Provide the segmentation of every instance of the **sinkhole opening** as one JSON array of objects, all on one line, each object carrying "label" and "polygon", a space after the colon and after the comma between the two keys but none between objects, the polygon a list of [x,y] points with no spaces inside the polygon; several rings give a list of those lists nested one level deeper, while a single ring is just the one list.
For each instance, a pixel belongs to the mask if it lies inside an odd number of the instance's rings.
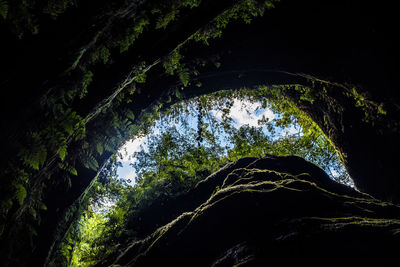
[{"label": "sinkhole opening", "polygon": [[[154,229],[142,222],[142,215],[158,217],[158,211],[154,206],[155,202],[162,203],[165,199],[174,198],[187,192],[208,176],[225,165],[244,157],[262,157],[266,155],[294,155],[299,156],[315,164],[325,171],[334,181],[353,187],[353,183],[342,163],[340,155],[331,142],[305,112],[301,111],[294,102],[277,94],[272,98],[270,94],[273,88],[260,87],[256,89],[243,89],[235,91],[221,91],[181,101],[153,114],[146,114],[140,120],[140,133],[124,143],[89,189],[86,209],[64,243],[69,249],[71,266],[92,266],[116,251],[121,244],[143,238]],[[305,97],[301,101],[314,101]],[[266,98],[266,89],[269,94]]]}]

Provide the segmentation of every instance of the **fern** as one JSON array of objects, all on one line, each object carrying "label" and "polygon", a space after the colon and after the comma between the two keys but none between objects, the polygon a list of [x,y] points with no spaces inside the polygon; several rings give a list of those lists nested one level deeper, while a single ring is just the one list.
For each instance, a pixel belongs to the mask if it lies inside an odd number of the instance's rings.
[{"label": "fern", "polygon": [[68,7],[74,5],[75,1],[69,0],[51,0],[47,2],[47,4],[44,9],[43,12],[50,15],[53,19],[55,19],[61,14],[65,12]]},{"label": "fern", "polygon": [[144,17],[141,17],[136,21],[134,26],[130,33],[128,32],[125,37],[120,43],[120,53],[122,53],[128,50],[129,48],[135,41],[143,32],[145,28],[145,26],[149,24],[150,23],[147,17],[143,16]]},{"label": "fern", "polygon": [[39,170],[39,168],[43,165],[46,160],[47,156],[47,152],[46,147],[42,144],[36,144],[32,147],[31,151],[24,149],[20,150],[19,156],[23,161],[25,164],[31,167],[35,170]]},{"label": "fern", "polygon": [[33,207],[29,207],[28,210],[29,213],[36,221],[37,217],[37,212]]},{"label": "fern", "polygon": [[97,161],[93,155],[86,151],[84,152],[86,153],[82,153],[81,159],[83,164],[86,168],[91,169],[95,171],[99,168],[99,165]]},{"label": "fern", "polygon": [[177,69],[179,69],[180,64],[180,60],[183,58],[177,50],[175,50],[170,54],[166,58],[163,63],[163,66],[167,73],[171,75],[175,75],[174,74]]},{"label": "fern", "polygon": [[96,149],[100,156],[101,154],[102,156],[104,148],[103,147],[102,143],[97,143],[96,145]]},{"label": "fern", "polygon": [[2,0],[0,0],[0,16],[4,18],[2,19],[6,19],[8,14],[8,3],[6,1]]},{"label": "fern", "polygon": [[17,184],[15,188],[15,199],[18,201],[19,205],[22,205],[27,195],[27,192],[25,188],[22,184]]},{"label": "fern", "polygon": [[178,88],[175,90],[175,96],[179,99],[183,98],[182,97],[182,95]]},{"label": "fern", "polygon": [[173,6],[170,12],[169,12],[163,16],[158,17],[155,28],[158,29],[162,28],[165,29],[168,25],[169,24],[173,21],[174,21],[178,14],[178,10]]},{"label": "fern", "polygon": [[185,87],[189,84],[190,78],[190,74],[188,69],[186,68],[184,68],[180,70],[178,75],[180,80]]},{"label": "fern", "polygon": [[181,3],[181,5],[185,7],[194,8],[199,6],[201,2],[201,0],[182,0]]},{"label": "fern", "polygon": [[90,71],[84,74],[83,79],[81,85],[81,91],[79,97],[81,99],[85,97],[88,91],[87,89],[91,82],[92,82],[93,78],[93,73]]},{"label": "fern", "polygon": [[109,152],[113,152],[115,148],[114,149],[114,144],[112,138],[108,137],[106,137],[103,143],[103,146],[105,150]]},{"label": "fern", "polygon": [[127,110],[125,114],[127,118],[128,118],[133,121],[134,121],[135,117],[134,113],[130,110]]},{"label": "fern", "polygon": [[76,122],[75,128],[74,139],[75,141],[82,140],[85,136],[86,132],[86,128],[85,123],[83,119],[81,119],[77,124]]},{"label": "fern", "polygon": [[65,138],[64,139],[63,137],[62,142],[57,150],[57,153],[62,161],[64,161],[65,158],[67,153],[67,142]]},{"label": "fern", "polygon": [[110,50],[106,47],[105,46],[101,46],[96,49],[96,50],[92,52],[91,57],[92,64],[93,63],[98,63],[96,62],[101,61],[104,63],[102,64],[106,64],[110,61],[110,57],[111,55]]},{"label": "fern", "polygon": [[64,170],[71,174],[76,176],[78,175],[77,171],[73,166],[68,163],[68,162],[65,161],[59,164],[60,169]]}]

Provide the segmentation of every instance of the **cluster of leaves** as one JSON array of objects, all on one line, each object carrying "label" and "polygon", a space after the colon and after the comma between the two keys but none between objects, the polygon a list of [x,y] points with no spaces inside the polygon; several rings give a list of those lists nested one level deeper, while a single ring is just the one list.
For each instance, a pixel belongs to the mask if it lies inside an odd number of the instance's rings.
[{"label": "cluster of leaves", "polygon": [[18,38],[22,38],[28,34],[38,34],[40,26],[39,15],[43,15],[48,16],[53,19],[57,19],[58,16],[63,13],[69,8],[76,5],[76,1],[70,0],[56,0],[40,1],[32,0],[12,1],[0,0],[0,18],[10,21],[14,32]]},{"label": "cluster of leaves", "polygon": [[346,90],[345,92],[346,96],[353,100],[355,103],[355,107],[359,108],[363,111],[364,115],[363,121],[369,123],[373,124],[372,125],[382,117],[384,117],[387,113],[382,104],[378,104],[374,102],[369,100],[367,95],[359,92],[355,87]]},{"label": "cluster of leaves", "polygon": [[123,224],[125,212],[121,213],[117,208],[112,206],[116,202],[126,197],[129,187],[125,180],[116,179],[116,155],[108,163],[99,176],[88,188],[83,197],[79,206],[79,219],[72,224],[64,238],[56,257],[52,259],[52,264],[58,266],[94,266],[103,258],[112,253],[118,245],[118,241],[114,237],[122,235],[118,231]]},{"label": "cluster of leaves", "polygon": [[235,20],[241,20],[247,23],[251,23],[252,19],[259,16],[263,16],[265,10],[270,9],[274,7],[274,2],[279,2],[279,0],[255,1],[257,0],[241,0],[235,5],[230,9],[227,10],[215,19],[205,27],[196,32],[191,38],[196,41],[201,41],[208,45],[210,39],[213,39],[221,37],[223,31],[227,26],[230,23]]},{"label": "cluster of leaves", "polygon": [[8,11],[9,6],[8,8],[8,4],[5,0],[1,0],[0,3],[0,16],[4,19],[8,18],[7,17]]}]

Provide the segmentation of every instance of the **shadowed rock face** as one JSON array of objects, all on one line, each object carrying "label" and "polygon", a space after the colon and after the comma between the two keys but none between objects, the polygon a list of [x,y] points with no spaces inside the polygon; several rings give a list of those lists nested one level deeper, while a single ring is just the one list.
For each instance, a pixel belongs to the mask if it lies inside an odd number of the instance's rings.
[{"label": "shadowed rock face", "polygon": [[[150,23],[128,51],[121,53],[118,45],[131,34],[143,12],[151,13],[152,7],[169,1],[148,0],[128,1],[79,1],[71,6],[56,19],[42,12],[42,7],[54,3],[76,2],[68,0],[20,1],[2,0],[0,4],[0,28],[3,51],[0,64],[0,116],[1,139],[0,168],[0,263],[5,266],[41,266],[57,249],[71,225],[78,217],[83,195],[101,167],[128,137],[136,134],[135,129],[128,133],[125,128],[126,111],[131,111],[135,117],[133,124],[140,125],[140,118],[162,103],[165,108],[180,100],[175,91],[183,85],[178,77],[167,75],[162,63],[174,49],[180,48],[184,56],[184,63],[200,71],[200,76],[192,75],[193,80],[181,93],[181,97],[188,98],[224,89],[236,89],[261,85],[299,85],[312,88],[319,98],[314,103],[298,101],[300,96],[289,96],[318,124],[344,157],[345,164],[358,189],[382,200],[400,202],[400,181],[398,173],[398,149],[400,145],[400,93],[398,86],[398,63],[397,18],[395,1],[370,4],[360,0],[330,0],[282,1],[251,24],[234,23],[225,30],[222,37],[206,46],[192,41],[181,47],[184,42],[200,29],[206,29],[209,23],[238,1],[220,0],[203,0],[198,8],[183,10],[166,29],[156,29],[158,15],[150,15]],[[240,189],[229,182],[241,176],[241,172],[231,175],[224,185],[224,178],[236,168],[245,168],[249,158],[227,168],[198,186],[192,193],[175,200],[168,209],[160,205],[146,215],[146,223],[137,226],[144,237],[184,212],[192,212],[213,195],[215,187]],[[241,255],[253,250],[251,243],[234,242],[222,247],[226,250],[217,255]],[[147,62],[146,67],[147,82],[143,84],[138,80],[133,91],[125,82],[132,81],[132,71],[143,71],[143,62]],[[33,27],[39,26],[39,32],[19,38],[18,29],[29,32],[25,21]],[[339,187],[322,181],[319,186],[333,192],[342,192]],[[114,139],[107,151],[99,152],[96,145]],[[274,167],[279,173],[299,168],[286,164]],[[293,198],[294,210],[302,209],[306,204]],[[272,191],[295,192],[286,185]],[[220,58],[221,68],[215,68],[215,54]],[[243,187],[254,186],[247,180],[239,180]],[[91,168],[86,167],[88,159],[99,164]],[[197,60],[209,62],[204,66],[198,67]],[[4,7],[8,5],[8,14],[4,20]],[[259,173],[266,180],[272,174]],[[310,177],[319,177],[319,173],[312,173]],[[69,162],[62,169],[62,162]],[[199,81],[203,86],[197,87]]]},{"label": "shadowed rock face", "polygon": [[400,207],[374,199],[370,196],[331,181],[323,171],[314,165],[300,158],[294,157],[276,157],[268,156],[261,159],[245,158],[229,165],[210,176],[185,196],[154,204],[156,206],[162,204],[165,211],[157,219],[142,214],[142,224],[154,225],[169,219],[167,223],[142,240],[131,243],[120,255],[101,264],[106,266],[112,263],[123,266],[285,266],[292,264],[303,266],[396,266],[396,252],[400,239],[398,234],[400,227]]}]

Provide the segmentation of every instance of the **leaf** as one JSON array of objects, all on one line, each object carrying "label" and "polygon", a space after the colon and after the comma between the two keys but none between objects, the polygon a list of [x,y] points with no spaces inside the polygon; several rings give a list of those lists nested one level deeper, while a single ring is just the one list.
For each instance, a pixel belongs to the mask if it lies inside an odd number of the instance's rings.
[{"label": "leaf", "polygon": [[382,104],[378,106],[378,114],[386,115],[387,113],[388,112],[384,109]]},{"label": "leaf", "polygon": [[96,149],[100,156],[101,155],[103,154],[103,149],[104,151],[102,143],[97,143],[96,145]]},{"label": "leaf", "polygon": [[37,217],[37,213],[35,209],[31,207],[30,206],[28,210],[30,215],[32,215],[32,216],[35,220]]},{"label": "leaf", "polygon": [[83,163],[86,168],[91,169],[95,171],[99,168],[99,165],[97,161],[94,156],[88,153],[83,154],[85,155],[85,158]]},{"label": "leaf", "polygon": [[40,209],[43,210],[47,211],[45,210],[47,210],[47,206],[43,203],[40,204]]},{"label": "leaf", "polygon": [[75,127],[75,138],[74,136],[75,141],[76,141],[80,140],[84,138],[86,133],[86,128],[85,124],[83,120],[82,120],[78,122]]},{"label": "leaf", "polygon": [[66,162],[62,162],[64,163],[60,163],[59,166],[61,169],[66,171],[73,175],[77,176],[78,174],[76,169],[71,165]]},{"label": "leaf", "polygon": [[176,89],[175,94],[175,96],[179,99],[181,99],[182,96],[180,91],[178,90],[180,89]]},{"label": "leaf", "polygon": [[129,109],[126,113],[126,117],[127,117],[133,121],[135,118],[135,117],[134,113],[130,110]]},{"label": "leaf", "polygon": [[182,83],[185,87],[189,84],[190,78],[190,74],[188,69],[187,68],[183,68],[179,73],[179,78]]},{"label": "leaf", "polygon": [[70,173],[76,176],[78,175],[77,171],[74,167],[70,166],[70,168],[68,170]]},{"label": "leaf", "polygon": [[2,19],[6,19],[8,14],[8,3],[6,1],[0,0],[0,16],[4,18]]},{"label": "leaf", "polygon": [[145,83],[146,81],[146,73],[139,73],[132,79],[138,83]]},{"label": "leaf", "polygon": [[20,205],[22,205],[27,195],[27,192],[24,186],[20,184],[17,184],[16,186],[15,197],[19,204]]},{"label": "leaf", "polygon": [[57,149],[57,153],[62,161],[64,161],[67,153],[67,145],[66,140],[64,137],[62,142],[63,142],[59,148]]}]

